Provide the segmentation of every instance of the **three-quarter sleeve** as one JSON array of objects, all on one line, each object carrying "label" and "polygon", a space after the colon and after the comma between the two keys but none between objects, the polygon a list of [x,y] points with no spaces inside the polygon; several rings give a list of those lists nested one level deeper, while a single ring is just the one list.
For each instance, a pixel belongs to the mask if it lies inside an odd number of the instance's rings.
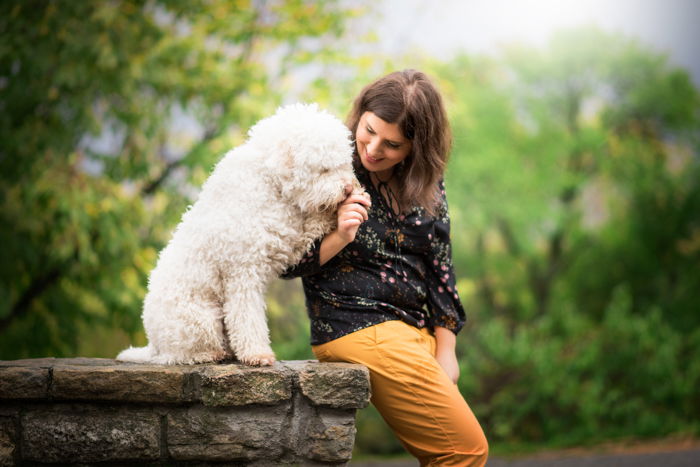
[{"label": "three-quarter sleeve", "polygon": [[320,247],[322,239],[317,239],[309,250],[296,265],[290,266],[279,276],[284,279],[292,279],[318,273],[321,269],[320,258]]},{"label": "three-quarter sleeve", "polygon": [[449,329],[457,334],[464,325],[466,318],[456,287],[456,279],[452,260],[450,234],[450,221],[444,187],[441,181],[440,188],[442,198],[430,236],[430,249],[426,259],[427,265],[426,281],[428,288],[428,306],[431,316],[431,324]]}]

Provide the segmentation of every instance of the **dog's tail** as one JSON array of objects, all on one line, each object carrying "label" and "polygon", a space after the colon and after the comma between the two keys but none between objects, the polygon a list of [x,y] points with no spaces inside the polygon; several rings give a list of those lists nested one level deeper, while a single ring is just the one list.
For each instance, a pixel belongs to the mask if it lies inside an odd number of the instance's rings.
[{"label": "dog's tail", "polygon": [[140,348],[130,347],[120,352],[116,358],[116,360],[120,361],[131,362],[144,363],[148,363],[152,362],[155,353],[153,348],[150,343],[147,347],[138,347]]}]

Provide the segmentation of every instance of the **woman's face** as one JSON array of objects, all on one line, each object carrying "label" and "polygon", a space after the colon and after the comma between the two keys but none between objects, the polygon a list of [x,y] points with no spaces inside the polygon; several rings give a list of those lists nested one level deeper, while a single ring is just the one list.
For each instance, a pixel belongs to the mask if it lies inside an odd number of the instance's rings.
[{"label": "woman's face", "polygon": [[397,124],[393,123],[388,123],[377,116],[373,112],[365,111],[361,117],[355,135],[357,150],[362,164],[368,171],[377,173],[380,178],[386,180],[391,176],[394,166],[404,160],[410,153],[412,146],[411,141],[405,138]]}]

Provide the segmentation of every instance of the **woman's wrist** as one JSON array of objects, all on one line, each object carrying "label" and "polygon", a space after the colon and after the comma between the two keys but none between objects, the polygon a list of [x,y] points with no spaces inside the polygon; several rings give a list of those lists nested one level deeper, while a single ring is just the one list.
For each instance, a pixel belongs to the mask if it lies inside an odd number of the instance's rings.
[{"label": "woman's wrist", "polygon": [[335,256],[347,246],[350,242],[343,238],[343,236],[336,229],[326,235],[322,240],[319,251],[319,261],[320,265],[323,265]]},{"label": "woman's wrist", "polygon": [[439,352],[449,351],[454,352],[456,347],[456,336],[453,331],[443,327],[439,326],[434,326],[434,333],[436,338],[437,348],[436,350]]},{"label": "woman's wrist", "polygon": [[435,358],[443,369],[452,382],[456,384],[460,374],[459,364],[456,357],[456,335],[450,330],[446,328],[435,326],[434,331],[437,343],[436,354]]}]

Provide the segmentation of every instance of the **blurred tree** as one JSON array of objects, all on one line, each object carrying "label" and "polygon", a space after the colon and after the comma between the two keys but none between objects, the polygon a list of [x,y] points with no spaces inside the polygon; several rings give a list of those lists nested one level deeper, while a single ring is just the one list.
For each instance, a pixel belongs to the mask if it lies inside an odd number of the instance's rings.
[{"label": "blurred tree", "polygon": [[279,90],[290,71],[314,55],[332,56],[354,10],[335,1],[161,1],[67,2],[40,0],[2,3],[0,7],[0,206],[0,241],[3,251],[0,266],[0,358],[74,355],[81,339],[103,325],[133,332],[140,328],[140,307],[147,275],[175,223],[216,160],[256,120],[274,109],[280,100]]},{"label": "blurred tree", "polygon": [[513,46],[499,61],[465,57],[434,68],[447,94],[456,142],[446,181],[453,219],[453,238],[460,293],[477,324],[460,341],[464,377],[461,385],[493,440],[572,443],[623,435],[658,436],[699,426],[700,401],[692,388],[700,384],[697,360],[700,356],[700,315],[696,301],[700,283],[700,136],[700,99],[686,72],[672,67],[666,58],[620,36],[591,29],[577,29],[554,36],[547,50]]},{"label": "blurred tree", "polygon": [[[544,50],[516,46],[497,59],[463,55],[444,64],[428,58],[380,60],[353,76],[316,81],[312,94],[342,114],[361,86],[387,71],[411,65],[428,71],[444,92],[453,128],[454,148],[446,180],[453,222],[452,234],[460,291],[471,320],[458,341],[462,375],[459,385],[495,445],[526,443],[566,445],[600,441],[612,437],[643,437],[700,431],[700,400],[695,389],[700,383],[700,337],[696,301],[700,283],[698,236],[700,176],[698,94],[686,73],[671,66],[663,56],[621,36],[588,29],[561,32]],[[359,413],[356,452],[390,455],[403,451],[375,410]],[[306,319],[295,319],[301,344],[287,355],[308,359]],[[281,328],[291,338],[293,321],[289,316]],[[303,313],[300,300],[284,310]],[[288,352],[293,345],[288,341],[276,348]]]},{"label": "blurred tree", "polygon": [[[443,64],[411,56],[407,65],[424,69],[438,81],[448,104],[455,142],[447,180],[453,225],[454,254],[460,291],[471,321],[458,341],[462,374],[460,386],[494,442],[580,443],[610,436],[656,436],[679,431],[700,433],[700,315],[696,301],[700,283],[700,129],[698,93],[685,72],[672,67],[666,58],[620,36],[586,29],[563,32],[545,49],[514,47],[497,59],[463,55]],[[300,94],[344,115],[361,86],[397,66],[400,59],[347,57],[338,45],[355,13],[342,2],[269,1],[174,1],[59,2],[31,1],[0,3],[0,245],[0,358],[72,355],[91,341],[87,355],[112,355],[124,342],[109,350],[97,347],[121,329],[136,334],[146,278],[169,234],[220,154],[243,138],[243,131],[287,97],[290,71],[302,69],[306,76]],[[298,283],[281,282],[275,284],[268,304],[274,348],[281,358],[310,358],[307,321]],[[374,411],[361,415],[358,452],[394,453],[400,449]],[[323,70],[312,79],[319,62],[344,64]]]}]

